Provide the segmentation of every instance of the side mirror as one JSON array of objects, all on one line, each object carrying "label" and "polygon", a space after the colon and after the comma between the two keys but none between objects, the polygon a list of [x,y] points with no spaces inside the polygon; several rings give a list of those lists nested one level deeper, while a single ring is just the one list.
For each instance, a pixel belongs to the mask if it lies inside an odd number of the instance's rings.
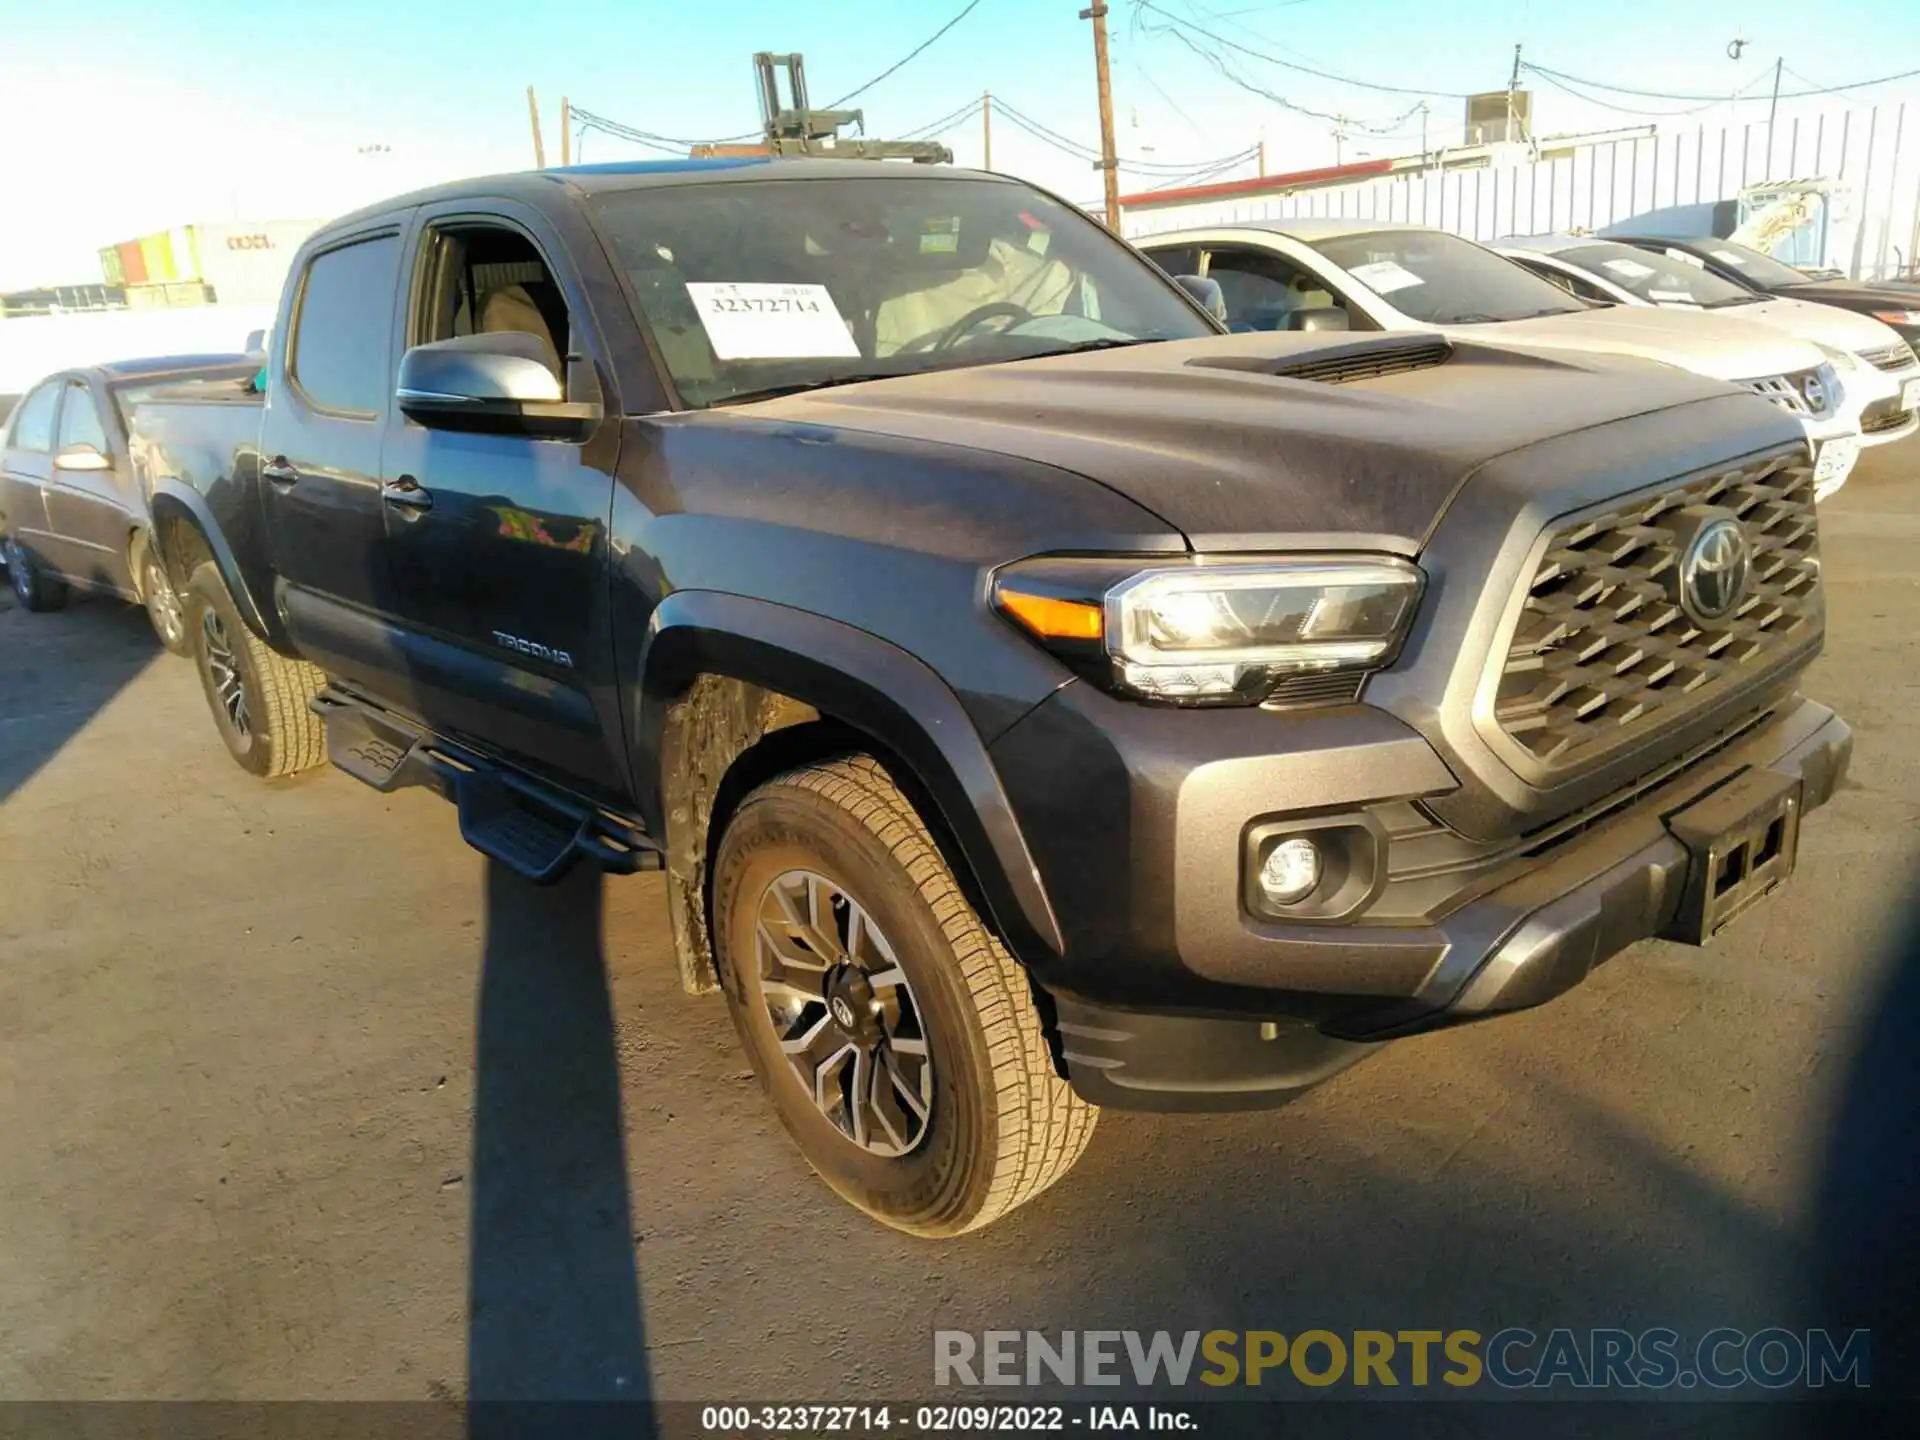
[{"label": "side mirror", "polygon": [[243,350],[244,355],[261,354],[265,352],[266,338],[266,329],[254,329],[247,336]]},{"label": "side mirror", "polygon": [[112,469],[112,461],[96,447],[89,443],[82,442],[63,447],[54,458],[55,469],[72,472],[100,472]]},{"label": "side mirror", "polygon": [[1227,309],[1223,292],[1218,282],[1208,278],[1192,275],[1182,275],[1174,277],[1177,284],[1184,290],[1212,317],[1223,324],[1227,322]]},{"label": "side mirror", "polygon": [[408,349],[400,363],[396,399],[402,414],[428,428],[491,432],[561,439],[582,439],[602,417],[599,404],[567,402],[561,382],[544,362],[542,345],[533,335],[516,332],[493,332],[428,343]]},{"label": "side mirror", "polygon": [[1287,329],[1294,331],[1346,331],[1351,329],[1350,316],[1343,307],[1313,307],[1292,311],[1288,318]]}]

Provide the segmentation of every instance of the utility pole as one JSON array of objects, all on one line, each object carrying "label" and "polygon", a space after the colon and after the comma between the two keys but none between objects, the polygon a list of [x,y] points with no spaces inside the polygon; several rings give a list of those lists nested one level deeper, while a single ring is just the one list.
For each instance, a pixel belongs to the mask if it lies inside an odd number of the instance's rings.
[{"label": "utility pole", "polygon": [[545,169],[544,147],[542,137],[538,107],[534,87],[530,84],[527,88],[527,96],[536,162],[536,168]]},{"label": "utility pole", "polygon": [[983,133],[983,170],[992,171],[991,137],[991,93],[983,90],[982,107]]},{"label": "utility pole", "polygon": [[1418,108],[1421,116],[1422,168],[1426,167],[1429,155],[1428,130],[1428,115],[1429,107],[1423,99]]},{"label": "utility pole", "polygon": [[1336,126],[1334,132],[1334,137],[1336,148],[1336,168],[1343,164],[1347,121],[1345,116],[1338,116],[1336,120]]},{"label": "utility pole", "polygon": [[563,94],[560,105],[560,149],[562,167],[569,166],[573,163],[571,151],[571,114],[569,99]]},{"label": "utility pole", "polygon": [[1504,138],[1508,143],[1514,142],[1517,110],[1517,90],[1521,61],[1522,45],[1515,43],[1513,63],[1507,95],[1507,111]]},{"label": "utility pole", "polygon": [[1772,179],[1772,162],[1774,151],[1774,132],[1783,62],[1783,56],[1776,59],[1775,73],[1773,81],[1772,94],[1767,125],[1766,178]]},{"label": "utility pole", "polygon": [[1264,178],[1267,174],[1266,140],[1263,132],[1258,141],[1258,176]]},{"label": "utility pole", "polygon": [[1079,13],[1079,18],[1092,21],[1098,97],[1102,158],[1094,166],[1103,171],[1106,220],[1108,227],[1117,235],[1121,228],[1117,161],[1113,129],[1112,98],[1106,23],[1108,8],[1103,0],[1095,0],[1092,5]]}]

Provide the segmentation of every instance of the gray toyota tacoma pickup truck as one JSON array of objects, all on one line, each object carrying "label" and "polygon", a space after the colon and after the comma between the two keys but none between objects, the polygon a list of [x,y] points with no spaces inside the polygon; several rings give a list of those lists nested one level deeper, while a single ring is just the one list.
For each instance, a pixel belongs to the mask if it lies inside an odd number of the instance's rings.
[{"label": "gray toyota tacoma pickup truck", "polygon": [[140,467],[217,730],[236,761],[264,777],[331,762],[380,790],[417,783],[446,796],[473,846],[537,883],[577,865],[665,871],[683,984],[723,992],[762,1083],[807,1160],[843,1197],[899,1229],[942,1236],[984,1225],[1056,1182],[1086,1146],[1098,1107],[1209,1110],[1277,1105],[1391,1039],[1545,1002],[1641,938],[1703,942],[1787,879],[1807,811],[1828,799],[1850,754],[1844,723],[1796,688],[1825,628],[1808,447],[1794,420],[1745,391],[1643,361],[1529,353],[1429,335],[1224,334],[1194,295],[1072,207],[1003,176],[813,160],[594,166],[473,181],[395,199],[325,226],[297,255],[260,382],[145,401],[134,417]]}]

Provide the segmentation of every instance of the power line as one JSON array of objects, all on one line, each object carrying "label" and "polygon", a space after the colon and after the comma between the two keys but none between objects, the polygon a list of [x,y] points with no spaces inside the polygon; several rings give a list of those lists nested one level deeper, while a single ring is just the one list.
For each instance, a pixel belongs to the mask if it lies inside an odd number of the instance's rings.
[{"label": "power line", "polygon": [[1466,99],[1470,93],[1411,87],[1403,87],[1361,80],[1315,67],[1278,58],[1207,29],[1196,22],[1176,15],[1164,9],[1153,0],[1133,0],[1138,11],[1151,11],[1164,18],[1169,26],[1188,31],[1257,60],[1340,84],[1387,93],[1432,97]]},{"label": "power line", "polygon": [[[1030,135],[1076,158],[1092,161],[1099,158],[1099,152],[1092,147],[1070,139],[1033,118],[996,94],[994,98],[996,113],[1002,113]],[[1117,162],[1125,169],[1166,175],[1191,172],[1195,167],[1211,165],[1217,161],[1181,162],[1149,161],[1119,157]],[[1236,159],[1250,158],[1257,153],[1257,144],[1235,154]]]},{"label": "power line", "polygon": [[1649,117],[1674,118],[1697,114],[1734,102],[1767,80],[1768,76],[1763,73],[1739,88],[1704,104],[1677,110],[1655,110],[1622,105],[1585,92],[1547,73],[1536,71],[1539,77],[1555,88],[1582,101],[1617,113]]},{"label": "power line", "polygon": [[970,0],[965,6],[926,40],[872,79],[829,104],[826,109],[838,109],[849,100],[853,99],[878,85],[916,58],[969,16],[980,4],[982,0]]},{"label": "power line", "polygon": [[1320,110],[1297,102],[1251,80],[1238,72],[1224,57],[1206,49],[1178,30],[1164,27],[1148,27],[1147,33],[1166,34],[1185,47],[1232,84],[1292,112],[1328,123],[1386,138],[1402,123],[1420,110],[1419,104],[1385,122],[1367,122]]},{"label": "power line", "polygon": [[[1584,78],[1524,61],[1520,68],[1533,73],[1612,93],[1673,101],[1723,103],[1726,97],[1647,90],[1615,85]],[[1920,67],[1871,79],[1792,92],[1781,92],[1780,99],[1795,99],[1850,91],[1920,76]],[[1138,0],[1144,5],[1150,0]]]}]

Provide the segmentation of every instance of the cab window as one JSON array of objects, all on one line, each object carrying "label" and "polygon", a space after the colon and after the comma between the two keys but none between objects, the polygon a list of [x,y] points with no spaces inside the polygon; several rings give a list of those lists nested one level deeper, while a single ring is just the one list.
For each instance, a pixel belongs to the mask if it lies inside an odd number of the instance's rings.
[{"label": "cab window", "polygon": [[462,224],[435,228],[429,235],[426,267],[415,308],[413,345],[478,334],[517,333],[534,337],[545,363],[559,381],[566,382],[574,327],[563,292],[537,246],[519,231],[499,225]]},{"label": "cab window", "polygon": [[1206,275],[1220,285],[1231,327],[1242,330],[1286,330],[1296,328],[1296,316],[1307,310],[1332,308],[1346,312],[1350,329],[1371,328],[1367,320],[1353,311],[1344,299],[1330,290],[1317,276],[1281,256],[1266,251],[1231,247],[1216,247],[1209,250]]},{"label": "cab window", "polygon": [[66,450],[69,446],[85,444],[105,455],[111,452],[91,391],[84,382],[72,381],[67,384],[60,411],[57,450]]},{"label": "cab window", "polygon": [[385,412],[389,388],[386,361],[400,246],[397,237],[383,236],[324,251],[311,260],[303,283],[295,323],[289,369],[297,388],[317,407],[375,417]]},{"label": "cab window", "polygon": [[8,443],[10,448],[32,453],[46,453],[51,450],[55,409],[59,393],[59,385],[50,383],[38,388],[22,402],[15,413]]}]

